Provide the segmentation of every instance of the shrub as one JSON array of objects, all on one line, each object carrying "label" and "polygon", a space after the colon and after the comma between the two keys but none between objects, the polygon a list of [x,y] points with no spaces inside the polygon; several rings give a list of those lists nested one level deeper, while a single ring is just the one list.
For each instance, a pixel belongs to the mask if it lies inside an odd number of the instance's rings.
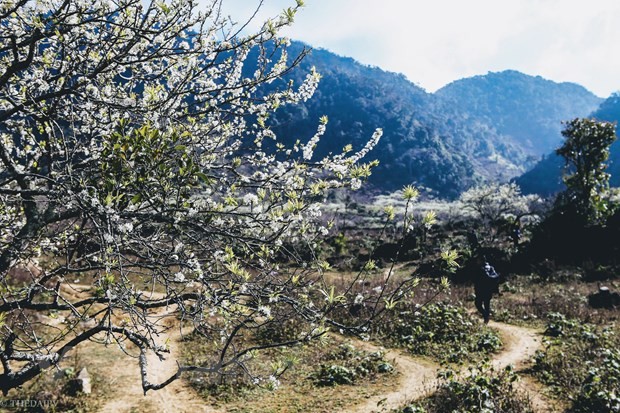
[{"label": "shrub", "polygon": [[397,345],[404,346],[412,353],[422,355],[431,355],[452,362],[459,362],[472,357],[472,353],[482,353],[487,354],[498,350],[502,344],[500,339],[496,332],[483,326],[475,320],[462,308],[443,303],[437,303],[417,308],[413,311],[406,311],[399,313],[395,320],[390,323],[386,323],[383,333],[387,339]]},{"label": "shrub", "polygon": [[444,371],[439,374],[440,381],[433,395],[404,408],[401,412],[430,413],[457,412],[462,413],[524,413],[533,412],[531,403],[525,394],[515,389],[514,384],[518,378],[511,365],[499,371],[494,370],[488,363],[481,363],[474,368],[470,368],[468,374],[464,377],[460,377],[452,370]]},{"label": "shrub", "polygon": [[599,412],[603,413],[612,412],[620,412],[620,352],[616,350],[605,349],[601,355],[602,360],[599,366],[592,367],[588,370],[588,374],[580,391],[575,399],[571,411],[576,413]]},{"label": "shrub", "polygon": [[545,334],[550,338],[545,341],[545,349],[536,354],[533,370],[539,379],[553,388],[559,395],[573,401],[568,411],[578,413],[593,412],[608,413],[620,411],[620,353],[618,349],[618,338],[614,333],[614,326],[603,328],[568,319],[559,313],[551,313]]},{"label": "shrub", "polygon": [[317,385],[322,386],[330,386],[340,384],[353,384],[358,378],[369,377],[394,371],[393,366],[384,359],[384,351],[368,352],[357,350],[352,344],[341,344],[336,351],[326,356],[326,362],[320,364],[319,368],[312,374],[312,378]]}]

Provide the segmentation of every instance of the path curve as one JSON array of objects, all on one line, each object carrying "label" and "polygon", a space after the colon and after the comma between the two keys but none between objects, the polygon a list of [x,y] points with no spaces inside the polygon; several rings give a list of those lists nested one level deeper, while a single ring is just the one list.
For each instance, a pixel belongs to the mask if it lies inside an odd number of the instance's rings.
[{"label": "path curve", "polygon": [[[145,411],[161,413],[213,413],[218,412],[209,406],[199,394],[181,379],[176,380],[162,389],[149,391],[145,396],[142,389],[140,373],[137,359],[129,357],[119,352],[119,359],[109,368],[122,374],[113,385],[115,389],[113,396],[99,411],[103,413],[108,413]],[[160,333],[159,340],[160,344],[168,343],[171,352],[165,355],[165,360],[160,360],[151,350],[147,357],[148,380],[153,383],[161,383],[177,372],[177,360],[180,360],[179,348],[182,335],[177,323],[173,309],[170,307],[157,313],[156,316],[163,317],[165,324],[173,327]]]},{"label": "path curve", "polygon": [[[162,413],[172,412],[221,413],[221,411],[207,405],[198,393],[182,380],[177,380],[160,390],[147,392],[147,396],[143,396],[137,359],[128,356],[116,349],[117,357],[108,365],[111,398],[99,411],[103,413],[145,412]],[[346,411],[353,413],[384,412],[399,408],[414,400],[424,396],[435,389],[438,382],[436,376],[441,367],[436,363],[422,357],[415,357],[398,350],[387,350],[384,357],[395,365],[400,373],[396,386],[392,392],[371,397]],[[504,344],[503,350],[492,358],[491,364],[496,369],[500,369],[512,364],[519,371],[541,346],[541,333],[537,330],[491,321],[488,326],[498,330]],[[161,332],[160,343],[168,342],[171,351],[164,360],[160,361],[154,353],[150,352],[148,356],[149,381],[157,383],[164,381],[177,371],[176,362],[179,358],[179,341],[182,336],[176,318],[176,306],[170,306],[160,310],[152,316],[163,318],[168,326],[174,327]],[[532,401],[535,412],[544,413],[553,411],[548,400],[540,394],[541,386],[533,380],[526,378],[519,383],[519,388],[527,393]],[[376,351],[380,348],[365,342],[359,346],[369,351]],[[91,286],[75,286],[79,292],[86,292]]]},{"label": "path curve", "polygon": [[[386,359],[393,361],[401,376],[397,385],[392,392],[371,397],[364,402],[350,409],[349,413],[360,413],[383,412],[402,407],[413,400],[423,397],[431,390],[435,388],[438,382],[436,376],[441,367],[437,364],[422,358],[414,357],[394,350],[386,352]],[[504,344],[503,350],[492,358],[492,366],[498,370],[512,364],[517,370],[523,368],[526,362],[532,358],[541,345],[541,335],[537,330],[495,322],[490,322],[489,326],[498,330]],[[531,386],[523,385],[522,389],[528,392],[537,412],[546,412],[548,409],[544,398],[537,396]]]},{"label": "path curve", "polygon": [[524,367],[524,363],[531,359],[535,354],[537,350],[541,348],[541,332],[528,328],[491,321],[488,325],[493,328],[499,331],[505,348],[495,357],[493,357],[492,364],[494,368],[500,369],[508,365],[512,365],[518,370]]},{"label": "path curve", "polygon": [[[104,350],[112,359],[105,367],[105,380],[111,387],[107,393],[111,396],[98,411],[102,413],[148,412],[157,413],[219,413],[219,411],[207,405],[203,398],[188,384],[180,378],[160,390],[151,390],[144,395],[142,387],[138,359],[125,354],[117,346],[111,345]],[[166,380],[177,372],[177,362],[180,358],[180,340],[187,331],[181,332],[177,318],[177,308],[175,304],[161,308],[149,315],[150,320],[168,327],[159,334],[159,345],[169,344],[170,353],[165,354],[165,359],[161,361],[154,352],[149,351],[147,357],[148,380],[153,383],[160,383]],[[89,295],[93,286],[79,284],[69,284],[64,286],[65,292],[75,296]],[[87,352],[101,351],[101,344],[87,342],[83,344]],[[155,299],[163,298],[164,294],[153,292],[148,297]],[[135,349],[129,353],[138,354]]]}]

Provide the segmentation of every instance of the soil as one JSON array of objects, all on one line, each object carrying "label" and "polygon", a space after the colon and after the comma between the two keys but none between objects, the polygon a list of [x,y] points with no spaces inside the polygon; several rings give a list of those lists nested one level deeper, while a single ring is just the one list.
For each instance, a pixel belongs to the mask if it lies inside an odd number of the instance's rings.
[{"label": "soil", "polygon": [[[99,412],[106,413],[138,412],[169,413],[215,413],[219,411],[206,405],[201,396],[182,380],[177,380],[162,389],[155,391],[150,391],[144,396],[142,389],[138,361],[121,353],[117,361],[110,366],[110,371],[114,378],[113,390],[110,398]],[[172,327],[161,335],[161,343],[169,343],[170,352],[164,360],[160,360],[152,351],[147,355],[148,380],[153,383],[160,383],[177,373],[178,350],[182,335],[180,329]],[[171,317],[166,319],[166,324],[173,324],[175,319]]]},{"label": "soil", "polygon": [[[360,413],[383,412],[402,407],[407,404],[428,394],[437,384],[436,375],[441,366],[422,358],[415,357],[395,351],[387,352],[386,358],[393,361],[398,371],[402,372],[398,386],[390,393],[370,398],[363,403],[350,410],[351,413]],[[496,322],[490,322],[489,326],[498,330],[504,344],[503,350],[493,357],[492,365],[497,369],[512,365],[519,371],[527,367],[527,363],[541,346],[541,333],[535,330]],[[541,393],[541,386],[531,379],[520,381],[519,388],[528,394],[537,413],[553,412],[551,402]]]},{"label": "soil", "polygon": [[[143,393],[138,358],[138,352],[135,347],[130,345],[123,352],[116,343],[105,346],[98,343],[88,342],[78,348],[80,358],[87,358],[87,368],[101,377],[101,382],[106,388],[101,392],[104,399],[102,406],[98,411],[108,413],[220,413],[217,409],[208,406],[197,392],[182,380],[176,380],[162,389],[155,391],[151,390],[146,395]],[[161,383],[177,373],[177,362],[180,358],[178,352],[181,345],[180,339],[190,331],[181,331],[176,315],[176,306],[166,306],[150,316],[151,320],[161,325],[163,330],[159,337],[159,345],[166,345],[171,350],[162,361],[153,351],[147,355],[148,379],[151,383]],[[76,297],[83,297],[90,295],[91,285],[72,284],[67,292]],[[153,291],[150,298],[159,299],[164,295]]]},{"label": "soil", "polygon": [[[87,343],[80,352],[82,358],[87,353],[89,368],[104,376],[104,383],[109,387],[105,389],[105,401],[99,412],[142,412],[146,413],[189,412],[219,413],[226,410],[219,410],[207,404],[197,392],[182,380],[176,380],[165,388],[143,394],[136,351],[127,350],[126,354],[115,346],[103,347],[101,344]],[[343,411],[354,413],[384,412],[403,407],[408,403],[429,394],[437,383],[436,374],[441,368],[437,363],[422,357],[414,357],[397,350],[388,350],[385,357],[393,364],[400,373],[395,387],[389,392],[369,397],[359,404]],[[497,369],[512,364],[518,372],[524,369],[541,345],[541,333],[533,329],[496,322],[491,322],[489,326],[498,330],[504,344],[503,350],[493,357],[492,364]],[[148,354],[148,380],[154,383],[161,383],[176,373],[177,369],[178,351],[183,333],[178,326],[174,306],[170,306],[153,315],[164,325],[169,327],[160,334],[160,344],[167,343],[170,351],[162,361],[154,353]],[[556,407],[542,392],[542,386],[532,378],[526,376],[518,384],[519,388],[528,394],[537,413],[553,412]],[[359,343],[360,347],[375,352],[377,347],[369,343]]]}]

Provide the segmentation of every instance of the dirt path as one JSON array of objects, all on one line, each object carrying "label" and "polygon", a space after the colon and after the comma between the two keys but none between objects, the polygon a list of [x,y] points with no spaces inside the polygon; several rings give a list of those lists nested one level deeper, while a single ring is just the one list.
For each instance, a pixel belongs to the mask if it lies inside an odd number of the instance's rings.
[{"label": "dirt path", "polygon": [[[128,356],[117,351],[119,357],[110,366],[110,371],[113,376],[113,381],[110,400],[99,410],[103,413],[132,412],[182,413],[215,412],[217,411],[207,406],[199,394],[181,380],[177,380],[162,389],[155,391],[150,391],[144,396],[141,385],[141,381],[137,359]],[[171,351],[162,362],[153,352],[149,352],[147,359],[148,367],[148,381],[155,383],[161,383],[177,372],[178,351],[181,332],[178,327],[167,330],[160,335],[160,344],[168,343]],[[155,317],[165,317],[161,320],[168,326],[177,324],[173,312],[173,307],[158,313]]]},{"label": "dirt path", "polygon": [[[177,380],[163,389],[149,392],[144,396],[142,390],[137,358],[123,353],[118,348],[104,347],[99,344],[89,343],[84,347],[89,361],[94,363],[93,369],[104,376],[110,387],[104,391],[108,396],[106,402],[99,411],[103,413],[126,413],[141,412],[148,413],[187,412],[220,413],[221,411],[206,405],[201,396],[182,380]],[[409,402],[428,394],[437,384],[436,374],[441,367],[432,361],[419,357],[414,357],[397,350],[387,350],[385,358],[394,364],[401,373],[398,382],[392,392],[371,397],[362,403],[348,410],[352,413],[384,412],[404,406]],[[493,358],[492,364],[497,370],[511,364],[518,370],[524,368],[526,362],[532,358],[541,344],[540,333],[535,330],[491,321],[490,327],[498,330],[504,344],[503,350]],[[174,326],[162,332],[159,338],[161,344],[168,343],[171,352],[162,362],[153,352],[148,355],[148,363],[149,381],[156,383],[166,380],[177,371],[176,362],[179,358],[179,341],[182,335],[175,314],[176,307],[171,306],[162,309],[152,316],[166,326]],[[541,394],[541,385],[526,377],[518,383],[518,387],[528,393],[537,413],[545,413],[554,411],[551,402]],[[361,347],[372,352],[379,349],[368,343],[360,343]],[[89,286],[80,286],[85,293]],[[136,354],[135,350],[129,353]]]},{"label": "dirt path", "polygon": [[[385,359],[390,361],[401,374],[397,385],[392,392],[372,397],[363,403],[348,411],[352,413],[365,413],[387,411],[401,407],[410,401],[418,398],[426,393],[426,391],[432,388],[436,382],[436,373],[440,367],[434,362],[421,358],[414,358],[397,350],[386,351]],[[366,349],[377,351],[373,347],[367,344]]]},{"label": "dirt path", "polygon": [[[386,359],[393,361],[402,375],[397,386],[393,392],[373,397],[350,410],[351,413],[365,413],[387,411],[401,407],[411,401],[426,395],[428,391],[434,388],[437,383],[436,375],[441,366],[430,361],[394,351],[389,351],[386,355]],[[517,370],[524,367],[526,362],[531,359],[541,344],[540,335],[536,330],[494,322],[490,322],[490,327],[497,329],[504,343],[504,349],[492,359],[492,365],[497,369],[512,364]],[[540,393],[540,388],[530,381],[526,380],[520,383],[519,387],[528,393],[534,405],[536,412],[541,413],[551,411],[548,402]]]},{"label": "dirt path", "polygon": [[488,326],[499,331],[505,348],[493,359],[492,363],[495,368],[502,368],[510,364],[518,370],[524,367],[524,363],[532,358],[541,345],[541,338],[540,333],[535,330],[491,321]]},{"label": "dirt path", "polygon": [[[511,363],[518,371],[528,366],[525,363],[533,358],[536,352],[541,346],[541,338],[540,333],[534,330],[496,322],[490,322],[489,325],[499,331],[507,349],[501,353],[499,358],[492,361],[495,368],[501,368]],[[543,386],[532,378],[528,376],[520,376],[520,380],[517,384],[517,388],[528,395],[532,403],[535,412],[540,413],[551,413],[557,411],[556,403],[544,395],[542,391]]]},{"label": "dirt path", "polygon": [[[137,356],[139,351],[133,346],[128,346],[127,355],[115,345],[105,346],[87,341],[77,350],[79,355],[86,355],[88,369],[101,377],[109,387],[104,390],[106,401],[98,411],[105,413],[184,413],[218,413],[218,411],[206,405],[201,396],[181,379],[175,381],[162,389],[143,394],[140,372]],[[147,355],[148,373],[148,380],[153,383],[161,383],[177,372],[177,362],[180,358],[179,349],[182,336],[176,316],[176,306],[167,306],[150,315],[151,320],[169,328],[161,333],[158,340],[160,345],[168,344],[170,351],[164,360],[160,360],[152,351]],[[90,295],[91,285],[74,284],[66,287],[68,293],[76,297],[84,297]],[[152,293],[151,298],[156,299],[162,298],[164,294]]]}]

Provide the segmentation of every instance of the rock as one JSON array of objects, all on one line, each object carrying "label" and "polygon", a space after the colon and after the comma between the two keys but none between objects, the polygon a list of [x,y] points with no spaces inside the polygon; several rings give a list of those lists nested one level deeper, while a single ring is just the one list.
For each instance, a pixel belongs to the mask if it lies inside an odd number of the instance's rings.
[{"label": "rock", "polygon": [[620,306],[620,294],[616,292],[611,292],[609,288],[605,286],[600,286],[598,292],[588,296],[588,302],[591,307],[596,308],[605,308],[610,309],[614,307]]},{"label": "rock", "polygon": [[87,394],[91,394],[92,390],[91,383],[91,379],[89,374],[86,368],[83,368],[78,374],[76,378],[68,382],[67,389],[67,393],[70,395],[76,395],[79,393]]},{"label": "rock", "polygon": [[90,394],[92,392],[91,385],[91,379],[89,374],[86,368],[84,368],[78,373],[77,380],[81,380],[82,392],[86,394]]}]

